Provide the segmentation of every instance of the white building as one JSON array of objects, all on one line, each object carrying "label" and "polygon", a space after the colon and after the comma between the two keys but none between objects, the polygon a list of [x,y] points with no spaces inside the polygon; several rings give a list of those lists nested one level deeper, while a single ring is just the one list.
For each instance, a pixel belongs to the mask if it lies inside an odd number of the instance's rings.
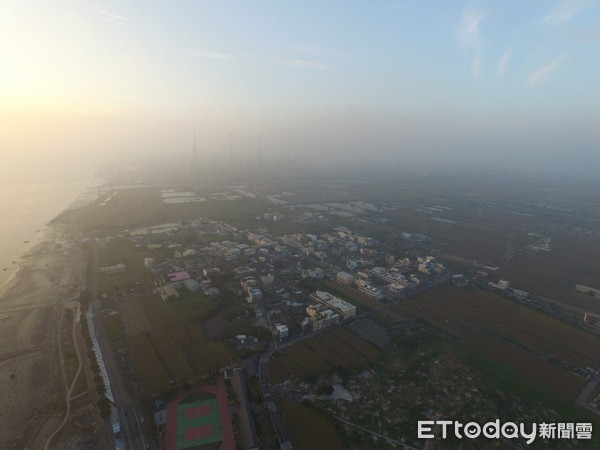
[{"label": "white building", "polygon": [[356,307],[353,305],[327,292],[323,291],[317,291],[309,296],[310,298],[333,309],[335,311],[340,314],[342,320],[346,320],[355,317],[356,313]]},{"label": "white building", "polygon": [[284,339],[288,337],[289,335],[289,331],[287,325],[276,325],[276,331],[279,336],[280,339]]},{"label": "white building", "polygon": [[385,298],[392,301],[399,300],[406,296],[406,286],[397,283],[393,283],[383,287],[382,292]]},{"label": "white building", "polygon": [[102,267],[99,269],[101,274],[108,274],[124,272],[126,271],[126,265],[123,263],[118,263],[117,265],[111,266]]},{"label": "white building", "polygon": [[367,284],[360,287],[359,290],[362,293],[368,296],[377,300],[381,300],[383,297],[381,290],[373,286]]},{"label": "white building", "polygon": [[308,316],[302,323],[303,328],[305,329],[309,327],[315,331],[340,323],[340,315],[323,304],[314,304],[309,306],[305,309]]},{"label": "white building", "polygon": [[353,275],[342,271],[337,273],[336,278],[337,281],[343,284],[351,286],[354,282],[354,277]]}]

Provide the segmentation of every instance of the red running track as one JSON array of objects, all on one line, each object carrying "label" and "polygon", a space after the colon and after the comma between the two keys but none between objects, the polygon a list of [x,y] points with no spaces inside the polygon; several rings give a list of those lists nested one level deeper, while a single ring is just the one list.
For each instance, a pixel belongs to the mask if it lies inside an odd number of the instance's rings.
[{"label": "red running track", "polygon": [[219,377],[217,381],[217,386],[209,385],[201,385],[181,392],[167,404],[167,423],[165,437],[165,450],[177,450],[177,414],[179,404],[187,395],[198,392],[208,392],[214,394],[218,399],[220,414],[221,428],[223,435],[223,441],[220,450],[235,450],[235,443],[233,429],[230,415],[225,382],[223,377]]}]

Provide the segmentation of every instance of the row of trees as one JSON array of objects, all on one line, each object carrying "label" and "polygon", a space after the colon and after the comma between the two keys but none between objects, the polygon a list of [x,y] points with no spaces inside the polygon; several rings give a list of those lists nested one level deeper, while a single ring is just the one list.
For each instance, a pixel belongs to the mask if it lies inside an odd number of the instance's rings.
[{"label": "row of trees", "polygon": [[94,375],[94,382],[96,387],[96,391],[99,396],[98,405],[101,417],[105,419],[109,417],[111,413],[111,406],[110,402],[106,396],[106,387],[100,371],[100,367],[94,350],[86,315],[91,298],[91,293],[86,289],[80,292],[80,312],[81,310],[80,321],[83,338],[86,345],[88,360],[90,363],[90,367]]}]

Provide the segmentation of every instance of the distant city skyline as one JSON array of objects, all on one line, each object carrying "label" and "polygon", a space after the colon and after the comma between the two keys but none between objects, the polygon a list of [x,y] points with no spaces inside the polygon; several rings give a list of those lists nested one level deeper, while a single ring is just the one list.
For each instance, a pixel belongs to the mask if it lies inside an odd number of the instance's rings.
[{"label": "distant city skyline", "polygon": [[0,145],[5,156],[12,151],[28,151],[42,155],[68,153],[88,156],[190,154],[190,134],[197,133],[198,159],[216,154],[251,157],[256,154],[256,135],[260,135],[261,159],[288,160],[288,136],[291,136],[291,156],[305,155],[306,159],[390,160],[465,161],[507,165],[546,166],[551,169],[583,170],[600,161],[600,108],[598,104],[600,66],[600,2],[594,0],[434,2],[382,1],[279,2],[273,1],[165,2],[76,1],[4,0],[0,6],[0,120]]}]

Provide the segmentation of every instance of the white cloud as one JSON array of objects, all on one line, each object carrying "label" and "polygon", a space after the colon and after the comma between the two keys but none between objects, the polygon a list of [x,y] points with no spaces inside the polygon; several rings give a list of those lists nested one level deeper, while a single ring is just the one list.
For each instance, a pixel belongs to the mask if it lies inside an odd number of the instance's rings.
[{"label": "white cloud", "polygon": [[105,20],[112,23],[119,25],[126,25],[130,19],[126,17],[117,15],[105,10],[95,7],[91,10],[99,15]]},{"label": "white cloud", "polygon": [[465,9],[462,14],[460,23],[458,29],[458,37],[463,51],[470,53],[472,57],[471,61],[470,70],[471,75],[476,78],[480,78],[483,73],[483,67],[481,61],[481,55],[480,26],[483,20],[487,16],[486,12],[469,9]]},{"label": "white cloud", "polygon": [[285,58],[287,59],[282,59],[282,62],[287,65],[313,69],[324,69],[327,67],[317,62],[301,59],[293,59]]},{"label": "white cloud", "polygon": [[546,15],[537,20],[541,23],[561,23],[566,22],[572,19],[577,15],[593,6],[589,0],[564,0],[554,8]]},{"label": "white cloud", "polygon": [[506,51],[503,56],[498,65],[498,76],[503,78],[506,72],[506,69],[511,56],[511,52],[510,51]]},{"label": "white cloud", "polygon": [[194,56],[205,58],[223,60],[233,62],[237,60],[236,56],[228,53],[209,51],[201,50],[197,50],[190,53]]},{"label": "white cloud", "polygon": [[552,72],[563,62],[564,58],[560,57],[561,58],[556,58],[547,64],[539,68],[532,72],[529,78],[529,83],[534,84],[542,80],[548,76]]},{"label": "white cloud", "polygon": [[479,11],[465,10],[462,15],[459,27],[459,36],[461,44],[464,50],[474,47],[479,46],[479,28],[482,21],[487,15],[486,13]]}]

